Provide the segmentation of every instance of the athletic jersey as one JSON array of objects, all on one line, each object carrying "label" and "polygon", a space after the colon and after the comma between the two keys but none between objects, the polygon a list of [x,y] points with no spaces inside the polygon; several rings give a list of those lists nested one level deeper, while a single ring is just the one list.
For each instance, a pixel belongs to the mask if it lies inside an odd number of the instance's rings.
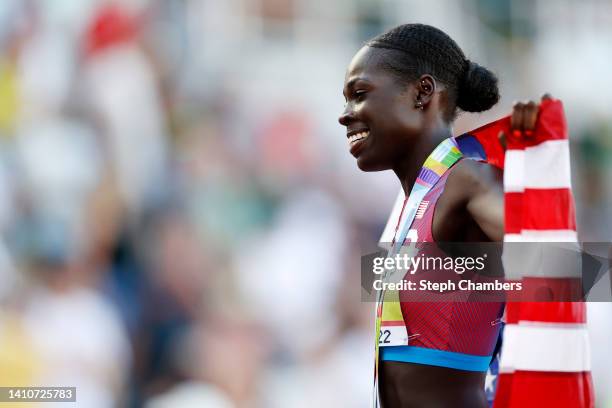
[{"label": "athletic jersey", "polygon": [[[381,360],[401,361],[474,371],[487,371],[499,336],[504,305],[499,302],[477,302],[457,301],[457,293],[450,296],[436,292],[428,292],[418,291],[419,301],[414,301],[415,291],[399,291],[400,305],[409,340],[409,346],[381,346]],[[435,245],[422,245],[435,242],[432,227],[436,204],[443,192],[448,178],[454,168],[454,165],[444,174],[422,200],[416,213],[409,236],[417,241],[416,246],[420,254],[425,252],[427,256],[445,256]],[[462,279],[461,275],[453,273],[436,274],[436,271],[418,271],[412,276],[406,276],[407,280],[418,282],[420,276],[435,281],[437,274],[442,279]],[[427,296],[427,301],[423,300],[423,295]],[[455,301],[447,301],[450,297]]]}]

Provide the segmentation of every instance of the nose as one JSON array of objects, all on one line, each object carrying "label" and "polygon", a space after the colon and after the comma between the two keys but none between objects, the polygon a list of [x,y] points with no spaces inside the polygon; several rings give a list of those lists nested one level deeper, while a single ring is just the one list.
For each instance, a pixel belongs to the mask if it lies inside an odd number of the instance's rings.
[{"label": "nose", "polygon": [[341,125],[344,126],[348,126],[350,123],[354,118],[352,108],[350,103],[347,103],[345,108],[338,120]]}]

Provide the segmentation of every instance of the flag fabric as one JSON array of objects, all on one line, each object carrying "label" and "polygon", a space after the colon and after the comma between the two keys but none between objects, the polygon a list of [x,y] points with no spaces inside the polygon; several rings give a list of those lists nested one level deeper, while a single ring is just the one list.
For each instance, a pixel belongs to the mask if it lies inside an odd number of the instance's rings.
[{"label": "flag fabric", "polygon": [[[504,266],[507,280],[521,281],[527,293],[546,288],[547,302],[519,301],[507,303],[501,360],[493,362],[486,384],[488,392],[491,396],[496,387],[494,408],[528,408],[532,407],[579,408],[590,408],[594,406],[593,388],[591,379],[589,346],[586,328],[586,304],[580,301],[570,301],[562,295],[571,292],[581,292],[580,276],[543,264],[546,260],[544,242],[553,242],[578,248],[573,197],[571,187],[568,133],[561,100],[542,100],[535,129],[530,136],[510,132],[510,116],[457,137],[457,143],[464,156],[488,162],[504,170],[505,231],[504,244]],[[523,252],[520,257],[515,256],[518,249],[536,254],[531,264]],[[507,148],[505,152],[499,141],[500,131],[507,135]],[[513,250],[512,243],[519,243]],[[580,268],[569,268],[576,272]]]}]

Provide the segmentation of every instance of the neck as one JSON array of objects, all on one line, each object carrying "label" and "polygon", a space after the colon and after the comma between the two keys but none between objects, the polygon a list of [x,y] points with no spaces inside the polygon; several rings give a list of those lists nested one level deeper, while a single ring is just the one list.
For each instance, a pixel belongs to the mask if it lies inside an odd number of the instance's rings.
[{"label": "neck", "polygon": [[399,163],[393,169],[399,180],[405,193],[406,197],[409,195],[421,169],[423,164],[429,155],[442,140],[452,136],[449,126],[443,128],[439,128],[434,131],[425,133],[415,144],[409,153],[405,155]]}]

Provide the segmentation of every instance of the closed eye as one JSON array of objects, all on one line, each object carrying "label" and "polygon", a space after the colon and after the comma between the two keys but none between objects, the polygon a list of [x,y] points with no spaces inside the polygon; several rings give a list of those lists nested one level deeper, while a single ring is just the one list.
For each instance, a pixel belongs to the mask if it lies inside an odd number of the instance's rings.
[{"label": "closed eye", "polygon": [[356,90],[354,93],[355,96],[358,101],[360,101],[364,99],[367,93],[367,91],[363,90]]}]

